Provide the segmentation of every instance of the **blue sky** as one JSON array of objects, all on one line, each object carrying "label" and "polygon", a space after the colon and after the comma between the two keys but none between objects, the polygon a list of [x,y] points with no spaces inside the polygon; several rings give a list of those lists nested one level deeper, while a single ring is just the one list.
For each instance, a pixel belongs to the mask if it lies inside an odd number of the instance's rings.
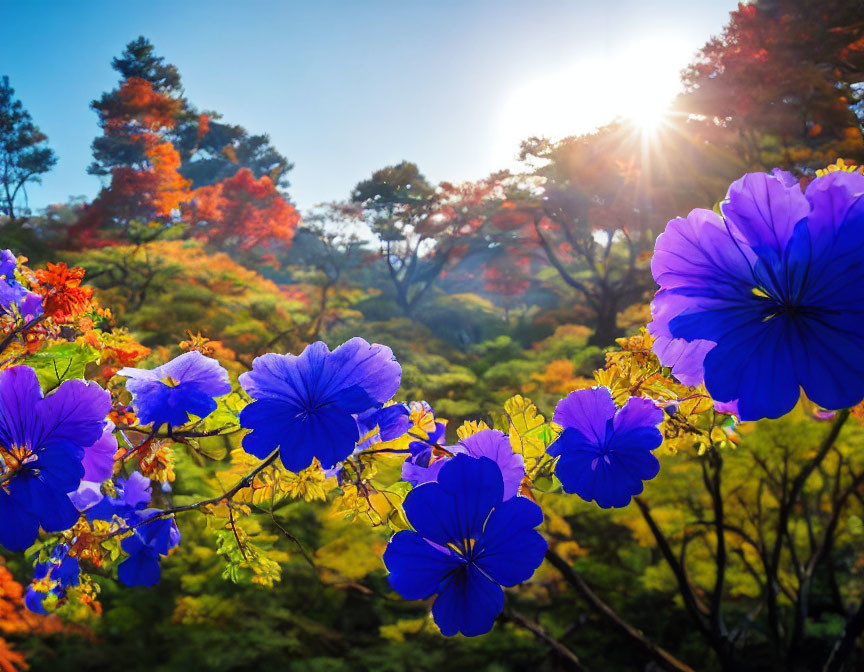
[{"label": "blue sky", "polygon": [[99,190],[99,179],[86,174],[92,140],[99,131],[89,101],[117,85],[118,77],[109,64],[128,42],[142,33],[155,44],[158,52],[179,67],[188,99],[199,108],[222,112],[226,121],[269,134],[274,145],[293,162],[291,197],[303,209],[321,201],[345,198],[353,186],[377,168],[405,159],[415,161],[431,180],[477,179],[512,162],[520,138],[535,132],[553,136],[585,131],[617,114],[645,109],[652,91],[667,98],[669,87],[695,50],[724,26],[736,0],[676,0],[599,2],[527,0],[443,0],[243,1],[53,2],[0,0],[0,76],[5,73],[60,157],[57,168],[29,191],[31,207],[37,208],[78,195],[91,197]]}]

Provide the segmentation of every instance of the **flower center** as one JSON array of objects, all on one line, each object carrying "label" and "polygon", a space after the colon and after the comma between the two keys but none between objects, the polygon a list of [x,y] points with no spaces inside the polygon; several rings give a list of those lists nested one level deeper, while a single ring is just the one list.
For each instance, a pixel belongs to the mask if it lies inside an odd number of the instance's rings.
[{"label": "flower center", "polygon": [[611,460],[608,453],[609,452],[607,448],[604,448],[602,455],[597,457],[593,459],[591,463],[591,468],[594,472],[600,464],[601,459],[606,464],[611,464]]},{"label": "flower center", "polygon": [[0,476],[0,483],[4,483],[11,479],[13,475],[22,469],[25,464],[29,461],[33,454],[29,448],[15,445],[8,447],[0,444]]},{"label": "flower center", "polygon": [[796,319],[814,311],[800,303],[800,292],[796,292],[793,296],[791,292],[775,291],[757,286],[751,289],[751,293],[759,299],[763,306],[763,314],[762,321],[767,322],[779,316],[784,316],[791,319]]},{"label": "flower center", "polygon": [[159,381],[169,387],[176,387],[181,383],[170,376],[167,376]]}]

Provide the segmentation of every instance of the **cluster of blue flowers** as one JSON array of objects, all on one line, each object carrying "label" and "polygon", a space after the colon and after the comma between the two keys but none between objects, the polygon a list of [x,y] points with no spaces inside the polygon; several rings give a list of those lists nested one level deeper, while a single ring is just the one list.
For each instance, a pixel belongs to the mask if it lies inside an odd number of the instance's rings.
[{"label": "cluster of blue flowers", "polygon": [[[746,420],[780,416],[792,409],[802,389],[816,403],[830,410],[855,405],[864,393],[864,176],[839,172],[813,180],[804,194],[789,173],[749,174],[733,184],[719,214],[703,209],[672,221],[657,242],[651,269],[660,288],[652,304],[655,353],[680,381],[690,386],[704,383],[719,407]],[[408,442],[401,477],[412,486],[403,503],[411,528],[393,535],[383,557],[393,589],[408,600],[435,598],[431,613],[444,635],[487,633],[504,607],[504,588],[529,580],[542,561],[548,545],[537,529],[544,515],[528,495],[525,462],[501,431],[485,429],[447,446],[444,423],[435,421],[427,405],[388,404],[400,385],[401,369],[390,349],[355,337],[332,351],[322,341],[309,346],[299,355],[265,354],[238,380],[252,400],[240,413],[244,450],[260,459],[279,458],[286,469],[297,473],[315,463],[341,480],[343,465],[351,456],[410,433],[414,410],[429,414],[428,431]],[[46,397],[30,367],[19,366],[0,371],[0,544],[15,551],[32,546],[40,530],[66,532],[81,518],[121,525],[125,558],[117,570],[123,584],[148,586],[160,581],[160,561],[181,539],[173,517],[150,506],[152,483],[137,471],[127,479],[114,477],[115,427],[105,419],[111,406],[110,394],[93,383],[68,380]],[[553,419],[562,431],[546,450],[563,489],[603,508],[626,506],[661,467],[653,452],[662,444],[663,411],[650,399],[632,397],[618,408],[609,389],[597,387],[573,392],[558,403]],[[232,391],[228,374],[218,362],[193,351],[154,369],[121,369],[142,426],[177,428],[214,412],[217,398]],[[79,582],[79,563],[63,543],[37,566],[26,604],[35,612]],[[8,250],[0,255],[0,312],[37,316],[42,305],[17,282],[15,257]],[[103,483],[114,478],[111,497],[103,493]]]}]

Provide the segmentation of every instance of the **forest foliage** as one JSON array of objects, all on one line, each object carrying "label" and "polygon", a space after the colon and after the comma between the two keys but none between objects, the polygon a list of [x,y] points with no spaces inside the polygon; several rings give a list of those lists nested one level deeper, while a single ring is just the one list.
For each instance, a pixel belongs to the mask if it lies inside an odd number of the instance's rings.
[{"label": "forest foliage", "polygon": [[[136,472],[152,481],[152,504],[175,515],[182,540],[157,553],[162,581],[151,587],[128,587],[118,566],[133,555],[123,530],[83,517],[69,533],[44,534],[24,553],[5,553],[0,572],[0,669],[68,668],[192,669],[235,670],[271,665],[290,670],[597,669],[857,669],[864,656],[855,646],[864,627],[864,409],[830,411],[803,397],[789,414],[744,422],[657,356],[650,304],[657,286],[651,258],[666,222],[698,208],[720,212],[730,184],[745,173],[787,170],[802,187],[833,173],[864,174],[864,52],[860,2],[764,0],[739,7],[683,74],[683,92],[650,142],[622,118],[590,133],[561,139],[527,138],[518,149],[522,171],[501,171],[469,183],[432,183],[411,160],[378,169],[339,200],[300,214],[290,197],[292,163],[262,135],[187,100],[179,72],[142,36],[113,61],[118,85],[92,101],[100,126],[89,171],[103,182],[97,197],[28,212],[22,194],[57,158],[5,78],[0,89],[0,248],[15,251],[14,272],[0,274],[16,294],[16,308],[0,308],[0,369],[28,364],[46,393],[74,379],[93,381],[111,394],[110,418],[121,436],[113,483]],[[382,556],[392,535],[409,530],[403,463],[413,440],[452,448],[487,430],[500,430],[524,464],[524,496],[543,508],[539,531],[549,548],[531,581],[506,590],[506,605],[488,636],[444,637],[424,601],[403,601],[390,586]],[[403,404],[412,432],[387,439],[382,420],[364,435],[371,442],[332,470],[316,461],[295,473],[244,451],[240,415],[254,397],[241,382],[265,353],[299,353],[319,340],[334,348],[357,337],[389,347],[402,369],[394,406]],[[549,457],[566,428],[552,419],[559,399],[600,385],[620,407],[633,398],[661,405],[659,473],[628,506],[604,508],[567,492]],[[174,429],[145,428],[121,370],[151,369],[192,352],[218,360],[228,376],[211,414]],[[61,571],[56,548],[66,545],[88,570],[79,584],[43,598],[44,615],[24,608],[35,564]],[[42,316],[25,313],[29,293],[41,301]]]}]

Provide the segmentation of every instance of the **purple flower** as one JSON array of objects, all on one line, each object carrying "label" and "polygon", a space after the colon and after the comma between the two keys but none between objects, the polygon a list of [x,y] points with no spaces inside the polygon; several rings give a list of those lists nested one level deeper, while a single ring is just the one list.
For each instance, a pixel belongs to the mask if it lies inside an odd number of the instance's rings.
[{"label": "purple flower", "polygon": [[663,420],[663,412],[651,400],[633,397],[618,411],[609,389],[603,386],[573,392],[559,402],[554,413],[553,421],[565,429],[560,436],[546,451],[553,457],[560,456],[554,471],[566,492],[576,494],[586,501],[594,500],[602,508],[627,506],[632,496],[643,492],[643,481],[653,479],[659,471],[659,462],[652,453],[662,442],[662,436],[657,427]]},{"label": "purple flower", "polygon": [[115,426],[111,421],[105,421],[102,436],[91,446],[85,448],[82,464],[84,468],[84,475],[76,491],[69,493],[70,500],[79,511],[84,511],[100,501],[103,496],[101,492],[100,484],[110,478],[113,474],[114,458],[118,448],[116,438],[113,433]]},{"label": "purple flower", "polygon": [[449,636],[460,632],[467,636],[482,635],[490,630],[504,603],[503,586],[513,586],[529,579],[542,561],[547,547],[546,540],[534,529],[543,521],[540,506],[523,497],[517,496],[505,499],[502,475],[496,464],[488,458],[473,459],[465,455],[458,455],[445,463],[438,476],[438,482],[422,484],[410,492],[404,502],[405,514],[415,531],[399,531],[390,541],[383,558],[389,573],[389,583],[404,599],[415,600],[437,596],[432,611],[434,619],[443,634]]},{"label": "purple flower", "polygon": [[132,523],[135,513],[150,503],[152,486],[150,479],[135,470],[128,479],[118,478],[114,484],[117,497],[103,496],[97,483],[83,481],[77,492],[70,495],[75,505],[80,511],[85,512],[89,521],[97,520],[112,521],[117,517],[128,523]]},{"label": "purple flower", "polygon": [[746,175],[731,186],[728,199],[722,206],[723,218],[708,210],[695,210],[685,219],[672,220],[657,241],[651,270],[660,288],[651,306],[654,319],[650,327],[661,362],[682,373],[681,382],[697,383],[702,377],[711,396],[722,403],[736,402],[741,420],[781,417],[796,405],[802,389],[813,402],[829,410],[853,406],[864,397],[864,242],[864,175],[838,172],[814,179],[803,194],[797,183],[782,171],[770,175],[755,173]]},{"label": "purple flower", "polygon": [[132,394],[139,421],[145,425],[152,423],[158,426],[166,423],[175,427],[185,425],[189,420],[189,414],[204,418],[216,409],[217,404],[214,398],[229,393],[231,389],[227,372],[216,359],[209,358],[196,351],[190,351],[179,356],[167,363],[152,370],[125,367],[117,374],[130,378],[125,385]]},{"label": "purple flower", "polygon": [[381,345],[371,345],[361,338],[354,338],[330,352],[325,342],[317,342],[307,347],[299,356],[270,353],[257,358],[253,361],[253,370],[240,376],[240,383],[254,401],[244,408],[240,416],[241,427],[253,430],[243,438],[243,448],[249,453],[263,459],[278,448],[282,462],[288,470],[297,472],[309,466],[316,456],[324,469],[329,469],[352,453],[360,436],[356,417],[374,409],[379,409],[398,389],[402,370],[394,358],[390,349]]},{"label": "purple flower", "polygon": [[[456,455],[464,454],[477,459],[485,457],[496,463],[503,477],[505,500],[516,496],[525,473],[523,456],[513,452],[508,436],[497,430],[485,429],[463,439],[455,445],[443,448],[442,452],[450,453],[442,456],[430,464],[429,460],[417,459],[413,456],[403,464],[402,478],[415,486],[425,483],[436,481],[443,466]],[[423,456],[426,452],[418,452],[416,456]],[[437,440],[430,436],[430,442]]]},{"label": "purple flower", "polygon": [[17,279],[15,274],[17,270],[17,260],[14,254],[8,249],[0,252],[0,313],[16,313],[22,316],[32,318],[42,314],[42,299],[38,294],[28,291]]},{"label": "purple flower", "polygon": [[0,371],[0,491],[0,544],[11,550],[23,550],[35,541],[40,526],[50,532],[66,530],[78,520],[78,513],[67,494],[77,489],[84,474],[83,460],[86,448],[102,437],[105,418],[111,407],[110,394],[96,384],[78,380],[66,380],[51,394],[43,398],[35,372],[28,366],[17,366]]},{"label": "purple flower", "polygon": [[111,421],[105,421],[102,436],[91,446],[85,449],[85,453],[83,461],[84,471],[83,480],[97,483],[101,483],[109,479],[113,475],[114,459],[118,449],[118,445],[114,432],[115,426]]}]

